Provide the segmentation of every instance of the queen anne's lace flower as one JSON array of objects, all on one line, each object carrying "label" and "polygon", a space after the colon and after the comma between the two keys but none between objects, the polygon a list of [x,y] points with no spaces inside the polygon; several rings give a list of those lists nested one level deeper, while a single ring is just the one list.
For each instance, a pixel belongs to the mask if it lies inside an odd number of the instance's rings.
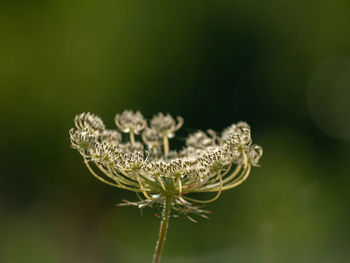
[{"label": "queen anne's lace flower", "polygon": [[[160,257],[164,244],[169,218],[172,211],[177,214],[183,214],[191,220],[195,221],[189,214],[207,218],[208,211],[202,209],[201,205],[212,202],[219,198],[223,191],[236,187],[246,180],[250,173],[252,166],[259,166],[259,160],[263,152],[261,147],[252,143],[250,126],[244,122],[233,124],[222,132],[220,136],[210,129],[206,132],[200,131],[190,134],[186,140],[186,146],[179,152],[170,150],[169,139],[175,136],[175,132],[183,125],[183,119],[177,116],[177,122],[168,114],[160,113],[152,118],[148,127],[147,122],[140,112],[126,111],[116,115],[115,122],[119,131],[129,134],[129,140],[123,143],[121,133],[115,130],[107,130],[101,119],[93,114],[85,113],[75,116],[75,127],[69,131],[72,147],[82,155],[85,163],[91,174],[99,180],[111,186],[135,192],[139,200],[134,202],[124,200],[121,205],[132,205],[142,209],[146,207],[162,207],[160,232],[154,256],[154,263],[159,263]],[[200,200],[192,198],[190,193],[199,193],[201,192],[212,192],[216,194],[209,200]],[[141,134],[141,141],[136,140],[135,135]]]},{"label": "queen anne's lace flower", "polygon": [[[262,148],[257,145],[252,145],[250,126],[244,122],[234,124],[224,130],[220,137],[210,129],[207,133],[200,131],[190,134],[186,140],[186,147],[179,152],[169,150],[169,143],[168,139],[174,136],[176,131],[183,125],[183,119],[177,116],[177,122],[169,114],[165,115],[160,113],[152,118],[148,128],[146,121],[140,112],[125,111],[121,114],[117,114],[115,120],[118,129],[130,135],[129,142],[122,142],[122,136],[116,130],[107,130],[99,117],[89,113],[83,113],[75,117],[75,129],[70,130],[71,143],[73,148],[78,150],[91,173],[99,180],[112,186],[141,194],[145,197],[137,202],[126,202],[121,205],[135,205],[139,207],[152,206],[162,206],[166,198],[170,196],[173,210],[186,215],[190,213],[206,217],[206,212],[194,204],[196,203],[208,203],[217,199],[222,191],[236,187],[246,180],[250,172],[251,166],[257,166],[262,153]],[[187,195],[197,192],[217,192],[211,200],[196,200]],[[136,140],[134,134],[138,134],[143,130],[140,142]]]}]

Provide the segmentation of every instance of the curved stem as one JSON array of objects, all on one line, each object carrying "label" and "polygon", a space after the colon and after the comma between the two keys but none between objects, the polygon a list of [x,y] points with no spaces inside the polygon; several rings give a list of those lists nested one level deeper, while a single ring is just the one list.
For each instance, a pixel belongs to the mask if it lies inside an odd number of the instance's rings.
[{"label": "curved stem", "polygon": [[224,187],[223,186],[223,190],[226,190],[236,187],[245,181],[248,177],[250,173],[251,167],[251,165],[248,165],[246,169],[241,178],[237,178],[239,179],[237,181],[233,181],[233,182],[229,184]]},{"label": "curved stem", "polygon": [[169,222],[171,208],[172,206],[172,197],[170,196],[166,196],[164,202],[163,211],[162,211],[160,228],[159,235],[156,245],[155,251],[153,259],[153,263],[159,263],[164,246],[165,243],[167,230]]},{"label": "curved stem", "polygon": [[87,160],[84,157],[84,162],[87,167],[93,176],[102,182],[115,187],[119,187],[120,189],[120,186],[116,184],[106,180],[96,174],[89,164]]},{"label": "curved stem", "polygon": [[143,185],[139,177],[137,175],[137,180],[139,184],[141,190],[144,195],[147,199],[152,199],[147,193],[145,190]]},{"label": "curved stem", "polygon": [[191,198],[184,196],[183,197],[184,199],[194,202],[205,204],[213,202],[219,198],[222,192],[223,186],[223,181],[221,175],[221,173],[219,173],[220,185],[219,191],[218,192],[214,198],[207,200],[199,200]]}]

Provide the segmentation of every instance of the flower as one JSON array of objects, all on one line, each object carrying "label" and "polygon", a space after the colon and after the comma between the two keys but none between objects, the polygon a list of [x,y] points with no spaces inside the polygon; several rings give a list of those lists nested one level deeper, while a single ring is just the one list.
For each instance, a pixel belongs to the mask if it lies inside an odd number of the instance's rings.
[{"label": "flower", "polygon": [[216,135],[214,131],[210,130],[208,130],[208,133],[212,136],[210,137],[204,132],[199,130],[199,131],[196,132],[192,134],[190,134],[186,140],[186,144],[188,147],[192,147],[198,149],[204,149],[210,146],[214,146],[215,144]]},{"label": "flower", "polygon": [[122,137],[120,133],[114,130],[103,130],[101,134],[100,135],[101,141],[114,145],[119,145],[121,143],[122,139]]},{"label": "flower", "polygon": [[92,133],[98,133],[104,130],[105,128],[105,126],[102,120],[98,117],[97,116],[90,113],[83,113],[81,114],[76,116],[75,119],[75,125],[77,129],[87,129]]},{"label": "flower", "polygon": [[157,148],[162,145],[162,139],[163,139],[160,133],[156,130],[148,128],[146,128],[142,133],[142,139],[143,141],[150,149]]},{"label": "flower", "polygon": [[177,118],[178,123],[177,124],[170,114],[164,115],[163,113],[159,113],[159,114],[153,117],[150,124],[151,129],[158,132],[159,133],[170,138],[174,137],[175,133],[178,129],[180,129],[183,124],[183,118],[179,116]]},{"label": "flower", "polygon": [[[199,131],[189,135],[186,141],[186,146],[179,152],[170,150],[168,139],[174,137],[176,131],[183,125],[183,119],[177,116],[177,122],[168,114],[159,113],[151,119],[149,128],[141,113],[127,110],[121,114],[117,114],[115,118],[116,125],[119,130],[130,135],[129,141],[123,143],[121,134],[114,130],[107,130],[99,117],[89,113],[83,113],[75,117],[75,127],[69,131],[72,145],[84,158],[84,162],[94,177],[107,184],[119,188],[135,192],[141,200],[133,202],[126,201],[120,205],[132,205],[142,208],[150,206],[164,206],[166,200],[171,200],[171,209],[177,213],[186,215],[189,219],[195,220],[188,214],[192,213],[206,218],[207,211],[203,210],[198,204],[209,203],[217,200],[223,191],[236,187],[246,180],[250,173],[252,166],[258,166],[259,160],[263,152],[261,147],[252,143],[250,126],[244,122],[234,124],[224,130],[220,135],[211,130],[207,132]],[[199,193],[201,192],[211,192],[216,193],[210,200],[198,200],[191,197],[191,193]],[[141,133],[141,141],[136,140],[135,135]]]},{"label": "flower", "polygon": [[121,115],[117,114],[115,118],[115,122],[119,130],[125,133],[127,133],[131,131],[136,134],[139,134],[147,125],[146,121],[143,116],[139,111],[135,112],[129,110],[125,110]]}]

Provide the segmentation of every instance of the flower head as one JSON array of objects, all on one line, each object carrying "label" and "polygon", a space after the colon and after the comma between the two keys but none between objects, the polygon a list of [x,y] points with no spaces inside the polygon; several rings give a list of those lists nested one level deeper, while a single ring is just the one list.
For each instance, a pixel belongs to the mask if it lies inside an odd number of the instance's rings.
[{"label": "flower head", "polygon": [[122,137],[120,133],[114,130],[103,130],[100,134],[101,141],[103,141],[110,144],[115,145],[119,145],[121,143],[122,139]]},{"label": "flower head", "polygon": [[90,151],[96,141],[97,136],[91,133],[88,128],[84,128],[75,130],[73,128],[69,131],[71,143],[72,148],[76,149],[86,158]]},{"label": "flower head", "polygon": [[179,129],[180,129],[183,124],[183,118],[179,116],[177,118],[177,124],[174,118],[169,114],[165,115],[163,113],[159,113],[159,114],[154,116],[151,121],[150,124],[151,129],[155,131],[170,138],[174,137],[174,133]]},{"label": "flower head", "polygon": [[76,116],[75,119],[75,125],[77,129],[84,129],[84,128],[88,130],[92,133],[98,133],[104,130],[105,128],[105,126],[102,120],[98,117],[97,116],[90,113],[83,113],[81,114]]},{"label": "flower head", "polygon": [[115,122],[119,130],[125,133],[127,133],[131,131],[135,133],[135,134],[139,134],[147,125],[146,121],[143,116],[139,111],[135,112],[129,110],[125,110],[122,114],[117,114],[115,118]]},{"label": "flower head", "polygon": [[[179,152],[170,150],[168,139],[174,136],[176,131],[183,125],[183,119],[177,116],[177,122],[168,114],[160,113],[152,118],[149,128],[146,121],[140,112],[125,111],[121,114],[117,114],[115,119],[118,129],[130,135],[129,141],[123,143],[121,134],[114,130],[107,130],[99,117],[89,113],[82,113],[75,118],[75,129],[70,129],[70,137],[73,148],[79,151],[92,175],[101,181],[115,187],[131,191],[143,196],[140,201],[134,202],[127,201],[120,205],[133,205],[143,208],[147,206],[163,206],[165,198],[171,197],[171,208],[179,214],[184,214],[193,220],[188,213],[192,213],[206,218],[206,211],[196,204],[209,203],[217,199],[223,191],[236,187],[246,180],[250,172],[252,166],[258,166],[259,160],[262,155],[262,147],[252,144],[250,126],[243,121],[226,128],[219,137],[215,132],[210,130],[206,133],[201,131],[190,134],[186,140],[186,147]],[[216,193],[213,198],[206,200],[196,200],[191,197],[191,193],[198,193],[201,192],[211,192]],[[142,132],[139,141],[134,135]]]},{"label": "flower head", "polygon": [[216,144],[215,141],[216,138],[215,137],[216,135],[214,131],[210,130],[208,130],[209,136],[204,132],[199,130],[199,131],[196,132],[192,134],[190,134],[186,140],[186,144],[188,147],[192,147],[198,149],[204,149],[210,146],[214,146]]},{"label": "flower head", "polygon": [[150,149],[157,148],[160,146],[161,146],[163,138],[162,137],[160,133],[156,130],[148,128],[146,128],[142,133],[142,139],[143,141]]}]

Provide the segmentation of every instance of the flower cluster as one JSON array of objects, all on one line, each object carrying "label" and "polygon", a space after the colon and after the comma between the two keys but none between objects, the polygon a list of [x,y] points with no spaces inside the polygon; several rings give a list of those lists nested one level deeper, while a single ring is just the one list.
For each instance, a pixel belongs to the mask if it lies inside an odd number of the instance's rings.
[{"label": "flower cluster", "polygon": [[[211,130],[206,132],[200,131],[190,134],[186,140],[186,146],[180,151],[170,151],[169,139],[174,137],[176,131],[183,125],[183,120],[180,116],[175,119],[169,114],[165,115],[161,113],[153,117],[149,123],[145,119],[141,113],[127,110],[115,117],[116,125],[119,131],[106,129],[102,121],[98,116],[88,113],[77,115],[75,119],[75,127],[69,131],[72,145],[83,157],[85,163],[92,175],[104,183],[119,188],[135,192],[140,200],[135,202],[126,201],[120,205],[134,205],[140,208],[148,206],[162,206],[166,197],[171,197],[173,210],[180,214],[184,214],[189,217],[190,212],[206,218],[206,211],[196,204],[210,203],[218,198],[223,191],[236,187],[246,180],[250,172],[252,166],[258,166],[258,162],[262,154],[262,147],[252,144],[250,128],[247,123],[241,122],[232,125],[219,134]],[[199,200],[189,197],[190,193],[210,192],[217,193],[211,200]],[[128,140],[123,142],[121,133],[128,134]]]}]

